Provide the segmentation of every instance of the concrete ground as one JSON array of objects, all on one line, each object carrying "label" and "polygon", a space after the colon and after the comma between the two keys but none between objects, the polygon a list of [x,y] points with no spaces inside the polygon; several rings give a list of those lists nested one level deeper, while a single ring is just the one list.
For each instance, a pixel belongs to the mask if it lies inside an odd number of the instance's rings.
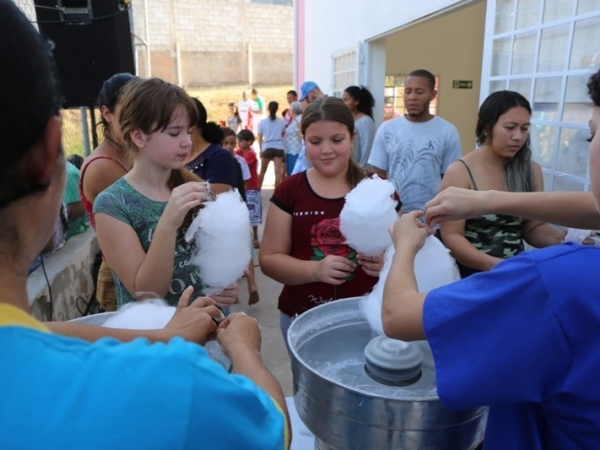
[{"label": "concrete ground", "polygon": [[[231,308],[232,312],[242,311],[258,320],[262,333],[262,354],[265,364],[278,380],[287,398],[293,394],[292,377],[289,357],[279,327],[279,312],[277,308],[277,301],[283,285],[267,277],[263,274],[258,263],[258,251],[255,251],[254,261],[256,278],[260,297],[260,302],[252,306],[248,305],[248,289],[246,277],[239,280],[240,292],[240,302]],[[263,223],[259,227],[259,236],[262,240],[264,224],[273,191],[273,183],[274,179],[273,164],[270,164],[261,194],[263,210]]]}]

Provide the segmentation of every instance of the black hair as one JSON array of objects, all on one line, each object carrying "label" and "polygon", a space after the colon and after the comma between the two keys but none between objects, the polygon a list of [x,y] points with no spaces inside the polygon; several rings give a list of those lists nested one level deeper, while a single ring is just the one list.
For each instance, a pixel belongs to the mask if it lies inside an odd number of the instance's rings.
[{"label": "black hair", "polygon": [[254,88],[251,89],[251,94],[253,94],[258,95],[258,91]]},{"label": "black hair", "polygon": [[198,119],[195,124],[204,140],[215,145],[220,145],[224,138],[222,131],[220,126],[214,122],[207,122],[207,113],[206,109],[199,99],[196,98],[192,98],[198,111]]},{"label": "black hair", "polygon": [[289,90],[286,94],[286,96],[291,94],[295,96],[296,97],[298,97],[298,95],[296,91],[294,90]]},{"label": "black hair", "polygon": [[357,109],[361,112],[373,118],[373,109],[375,105],[375,100],[373,96],[369,90],[363,86],[350,86],[345,89],[345,92],[358,102]]},{"label": "black hair", "polygon": [[435,76],[430,72],[426,70],[422,69],[418,69],[413,71],[407,75],[407,78],[412,76],[415,77],[421,77],[426,79],[432,91],[433,90],[435,89]]},{"label": "black hair", "polygon": [[81,169],[84,159],[81,155],[76,154],[72,154],[67,157],[67,161],[68,161],[72,164],[79,169]]},{"label": "black hair", "polygon": [[222,138],[221,144],[225,139],[225,138],[229,136],[233,136],[237,138],[236,134],[231,128],[227,127],[221,127],[221,131],[223,135],[223,140]]},{"label": "black hair", "polygon": [[43,134],[49,119],[58,115],[63,101],[51,49],[54,44],[42,38],[15,4],[10,1],[0,0],[0,28],[2,35],[0,42],[0,59],[2,63],[0,67],[0,135],[2,139],[0,154],[0,210],[10,203],[23,197],[46,189],[47,186],[25,179],[18,166],[22,158]]},{"label": "black hair", "polygon": [[269,115],[271,121],[275,121],[278,108],[279,104],[275,101],[271,101],[268,105]]},{"label": "black hair", "polygon": [[589,78],[587,85],[589,95],[593,102],[595,106],[600,107],[600,70],[599,70]]},{"label": "black hair", "polygon": [[[104,82],[98,96],[96,104],[98,108],[105,106],[108,108],[109,112],[114,113],[116,105],[119,101],[122,89],[128,82],[137,77],[129,73],[119,73],[112,76]],[[101,115],[101,122],[105,136],[107,135],[109,125],[105,118]]]},{"label": "black hair", "polygon": [[[477,144],[481,146],[492,140],[492,133],[493,129],[500,117],[514,107],[522,107],[526,109],[531,116],[532,109],[529,102],[522,94],[512,91],[505,90],[492,93],[483,102],[479,110],[476,131]],[[534,185],[531,166],[531,158],[530,137],[527,135],[527,139],[519,151],[511,158],[506,160],[503,168],[509,190],[513,192],[530,192],[534,190]]]},{"label": "black hair", "polygon": [[[349,133],[351,140],[353,137],[355,129],[353,116],[346,104],[340,98],[334,97],[322,97],[310,103],[302,115],[301,128],[302,134],[306,136],[306,131],[311,124],[322,121],[330,121],[337,122],[345,126]],[[350,157],[346,174],[346,180],[353,189],[363,179],[367,176],[367,172],[361,167]]]},{"label": "black hair", "polygon": [[239,122],[241,122],[241,120],[238,109],[237,105],[233,102],[231,102],[227,105],[230,107],[233,107],[234,109],[234,115],[238,121]]}]

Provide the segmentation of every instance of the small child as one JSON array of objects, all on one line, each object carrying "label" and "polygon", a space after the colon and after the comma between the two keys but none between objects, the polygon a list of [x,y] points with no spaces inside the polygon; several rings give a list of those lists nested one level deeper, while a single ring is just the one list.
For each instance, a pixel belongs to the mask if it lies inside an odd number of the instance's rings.
[{"label": "small child", "polygon": [[[243,180],[241,185],[243,189],[243,196],[241,190],[237,187],[245,202],[247,202],[246,193],[248,189],[248,184],[251,177],[249,166],[245,159],[234,151],[236,146],[237,141],[235,133],[230,128],[224,128],[223,131],[224,137],[222,146],[234,156],[238,162],[241,170],[240,174]],[[247,275],[249,299],[248,302],[251,305],[258,303],[260,299],[254,269],[254,251],[252,248],[252,256],[250,260],[246,274]],[[254,235],[256,235],[256,226],[253,225],[254,229]]]},{"label": "small child", "polygon": [[239,165],[239,170],[236,170],[237,186],[236,186],[244,202],[246,202],[246,193],[248,180],[251,178],[250,169],[245,159],[241,156],[235,153],[235,149],[237,145],[237,140],[236,135],[233,130],[227,127],[222,127],[221,130],[223,134],[223,140],[220,145],[225,149],[235,158]]},{"label": "small child", "polygon": [[243,157],[249,166],[251,177],[247,184],[246,201],[250,214],[250,220],[253,230],[253,245],[255,249],[259,248],[260,244],[258,237],[258,225],[262,222],[261,213],[261,201],[258,174],[258,159],[256,154],[252,148],[255,138],[254,133],[249,130],[242,130],[237,135],[239,149],[235,153]]},{"label": "small child", "polygon": [[228,104],[230,112],[230,114],[227,118],[227,127],[231,129],[235,133],[239,131],[242,126],[242,120],[239,114],[237,107],[235,103],[232,102]]}]

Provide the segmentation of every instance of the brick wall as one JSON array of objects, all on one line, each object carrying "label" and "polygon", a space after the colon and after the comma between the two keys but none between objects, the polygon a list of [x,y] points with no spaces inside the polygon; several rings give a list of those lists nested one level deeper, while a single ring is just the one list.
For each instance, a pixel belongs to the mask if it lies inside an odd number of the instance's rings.
[{"label": "brick wall", "polygon": [[[131,0],[135,44],[139,75],[146,76],[146,49],[142,42],[146,37],[144,3],[147,10],[151,65],[151,74],[176,83],[180,76],[182,85],[189,87],[228,85],[247,85],[251,80],[253,85],[270,85],[291,84],[293,79],[293,7],[289,6],[254,3],[248,0]],[[35,11],[32,0],[19,0],[16,2],[31,20],[35,21]],[[251,43],[252,77],[248,73],[248,47]],[[178,77],[177,64],[177,44],[178,42],[181,72]]]},{"label": "brick wall", "polygon": [[[193,87],[226,84],[245,84],[249,82],[248,65],[248,44],[251,45],[252,67],[252,82],[257,85],[276,84],[290,84],[293,76],[293,8],[289,6],[260,4],[252,3],[248,0],[146,0],[152,75],[161,77],[173,82],[178,82],[177,61],[179,47],[181,72],[179,76],[183,85]],[[144,0],[133,0],[134,33],[145,40]],[[146,51],[140,40],[136,40],[139,72],[142,76],[146,75]]]}]

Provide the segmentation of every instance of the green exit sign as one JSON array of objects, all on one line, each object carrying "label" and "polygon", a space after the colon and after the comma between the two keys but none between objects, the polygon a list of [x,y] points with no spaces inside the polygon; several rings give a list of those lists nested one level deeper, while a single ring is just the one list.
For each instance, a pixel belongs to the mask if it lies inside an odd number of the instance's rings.
[{"label": "green exit sign", "polygon": [[473,81],[469,80],[453,80],[453,88],[456,89],[472,89],[473,85]]}]

